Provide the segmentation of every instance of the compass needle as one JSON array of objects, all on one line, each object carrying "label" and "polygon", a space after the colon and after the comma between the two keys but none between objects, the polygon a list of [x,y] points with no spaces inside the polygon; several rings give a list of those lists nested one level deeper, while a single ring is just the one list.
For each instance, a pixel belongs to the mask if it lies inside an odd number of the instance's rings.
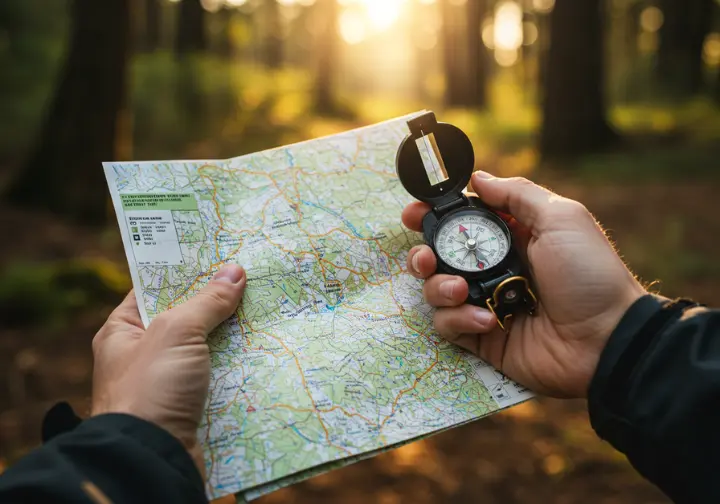
[{"label": "compass needle", "polygon": [[475,251],[478,261],[482,261],[484,264],[488,264],[490,262],[489,261],[485,255],[479,250],[481,249],[476,249]]}]

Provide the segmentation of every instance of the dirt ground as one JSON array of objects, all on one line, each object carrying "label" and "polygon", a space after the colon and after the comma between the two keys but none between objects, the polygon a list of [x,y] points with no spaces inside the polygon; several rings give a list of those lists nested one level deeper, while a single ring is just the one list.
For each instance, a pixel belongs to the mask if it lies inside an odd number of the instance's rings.
[{"label": "dirt ground", "polygon": [[[473,423],[275,492],[256,501],[260,504],[282,503],[375,502],[382,504],[437,502],[500,504],[527,503],[660,504],[670,501],[634,472],[625,459],[596,437],[589,425],[584,401],[560,401],[541,398]],[[710,305],[720,305],[719,270],[714,261],[720,237],[720,221],[717,217],[717,185],[707,184],[636,186],[579,186],[548,179],[546,183],[562,194],[582,200],[606,228],[632,269],[647,281],[662,279],[659,290],[668,296],[687,295]],[[18,323],[6,307],[2,312],[0,335],[0,470],[39,442],[39,423],[45,410],[57,400],[70,400],[82,413],[87,409],[92,367],[89,342],[121,294],[108,294],[88,307],[74,311],[70,320],[57,327],[29,328]],[[57,223],[50,218],[2,208],[0,222],[7,229],[18,230],[0,248],[0,260],[4,268],[20,260],[77,258],[80,250],[84,259],[107,258],[124,265],[123,252],[114,230],[101,236]]]}]

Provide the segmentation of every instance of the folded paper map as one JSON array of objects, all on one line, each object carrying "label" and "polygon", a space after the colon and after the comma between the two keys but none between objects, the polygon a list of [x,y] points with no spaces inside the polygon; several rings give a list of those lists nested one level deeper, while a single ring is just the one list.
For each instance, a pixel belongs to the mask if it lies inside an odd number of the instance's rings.
[{"label": "folded paper map", "polygon": [[422,300],[422,283],[406,273],[406,256],[411,247],[421,242],[422,237],[401,225],[401,209],[412,200],[397,179],[394,163],[398,146],[407,133],[407,116],[347,132],[225,160],[107,162],[104,166],[143,321],[147,327],[155,316],[193,296],[224,263],[234,262],[247,269],[248,287],[238,312],[210,336],[212,374],[205,417],[198,433],[205,453],[208,498],[236,494],[239,500],[251,500],[286,485],[437,432],[471,421],[530,398],[531,394],[477,358],[442,340],[433,330],[432,309]]}]

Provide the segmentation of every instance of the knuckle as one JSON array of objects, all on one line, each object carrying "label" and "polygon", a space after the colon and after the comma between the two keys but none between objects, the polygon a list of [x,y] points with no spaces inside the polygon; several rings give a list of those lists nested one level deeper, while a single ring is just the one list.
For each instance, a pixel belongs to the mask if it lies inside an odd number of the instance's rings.
[{"label": "knuckle", "polygon": [[216,282],[212,287],[201,292],[199,295],[205,298],[206,302],[223,309],[230,308],[232,298],[234,298],[233,285],[221,282]]},{"label": "knuckle", "polygon": [[113,317],[110,317],[103,325],[98,331],[93,338],[91,342],[91,346],[93,354],[97,354],[103,347],[105,342],[111,334],[117,330],[118,324]]},{"label": "knuckle", "polygon": [[432,287],[428,281],[427,280],[424,284],[422,289],[424,301],[432,306],[433,306],[432,300],[433,296],[431,291]]},{"label": "knuckle", "polygon": [[549,206],[545,221],[549,224],[552,223],[572,223],[580,221],[583,221],[591,215],[586,206],[577,201],[565,198],[564,198]]},{"label": "knuckle", "polygon": [[407,264],[408,270],[411,274],[417,278],[423,278],[422,265],[422,257],[425,252],[426,245],[417,245],[411,249],[407,257]]},{"label": "knuckle", "polygon": [[104,327],[93,337],[91,344],[92,351],[94,355],[98,353],[101,349],[104,339]]},{"label": "knuckle", "polygon": [[171,339],[181,335],[193,334],[202,332],[202,328],[198,320],[198,317],[190,316],[186,312],[182,314],[171,310],[161,314],[153,320],[152,325],[154,332],[162,339],[170,338]]},{"label": "knuckle", "polygon": [[455,332],[452,326],[453,326],[452,317],[447,317],[446,310],[439,309],[435,313],[433,319],[434,326],[439,335],[445,339],[452,341],[455,339],[456,330]]},{"label": "knuckle", "polygon": [[589,215],[589,211],[586,206],[578,201],[570,199],[566,199],[564,202],[565,211],[568,215],[577,217],[581,217]]},{"label": "knuckle", "polygon": [[433,324],[436,331],[441,335],[439,336],[445,337],[446,329],[445,324],[445,320],[442,314],[441,310],[437,310],[433,316]]},{"label": "knuckle", "polygon": [[[423,286],[423,295],[426,302],[432,306],[434,306],[438,298],[438,283],[435,281],[436,277],[431,277],[426,280]],[[435,316],[437,317],[437,312]]]},{"label": "knuckle", "polygon": [[510,182],[516,185],[525,186],[534,186],[535,184],[527,178],[519,176],[509,177]]},{"label": "knuckle", "polygon": [[172,332],[176,324],[173,317],[171,312],[163,312],[155,317],[152,321],[151,325],[155,331],[159,333]]}]

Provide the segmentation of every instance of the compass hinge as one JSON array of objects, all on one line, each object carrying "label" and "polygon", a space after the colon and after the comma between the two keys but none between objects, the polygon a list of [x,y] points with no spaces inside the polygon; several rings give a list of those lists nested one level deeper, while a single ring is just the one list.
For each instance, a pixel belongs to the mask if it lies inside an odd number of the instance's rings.
[{"label": "compass hinge", "polygon": [[459,198],[455,195],[449,195],[449,200],[445,199],[441,200],[435,207],[434,210],[438,215],[442,215],[450,211],[463,206],[467,206],[468,202],[467,197],[462,193]]}]

